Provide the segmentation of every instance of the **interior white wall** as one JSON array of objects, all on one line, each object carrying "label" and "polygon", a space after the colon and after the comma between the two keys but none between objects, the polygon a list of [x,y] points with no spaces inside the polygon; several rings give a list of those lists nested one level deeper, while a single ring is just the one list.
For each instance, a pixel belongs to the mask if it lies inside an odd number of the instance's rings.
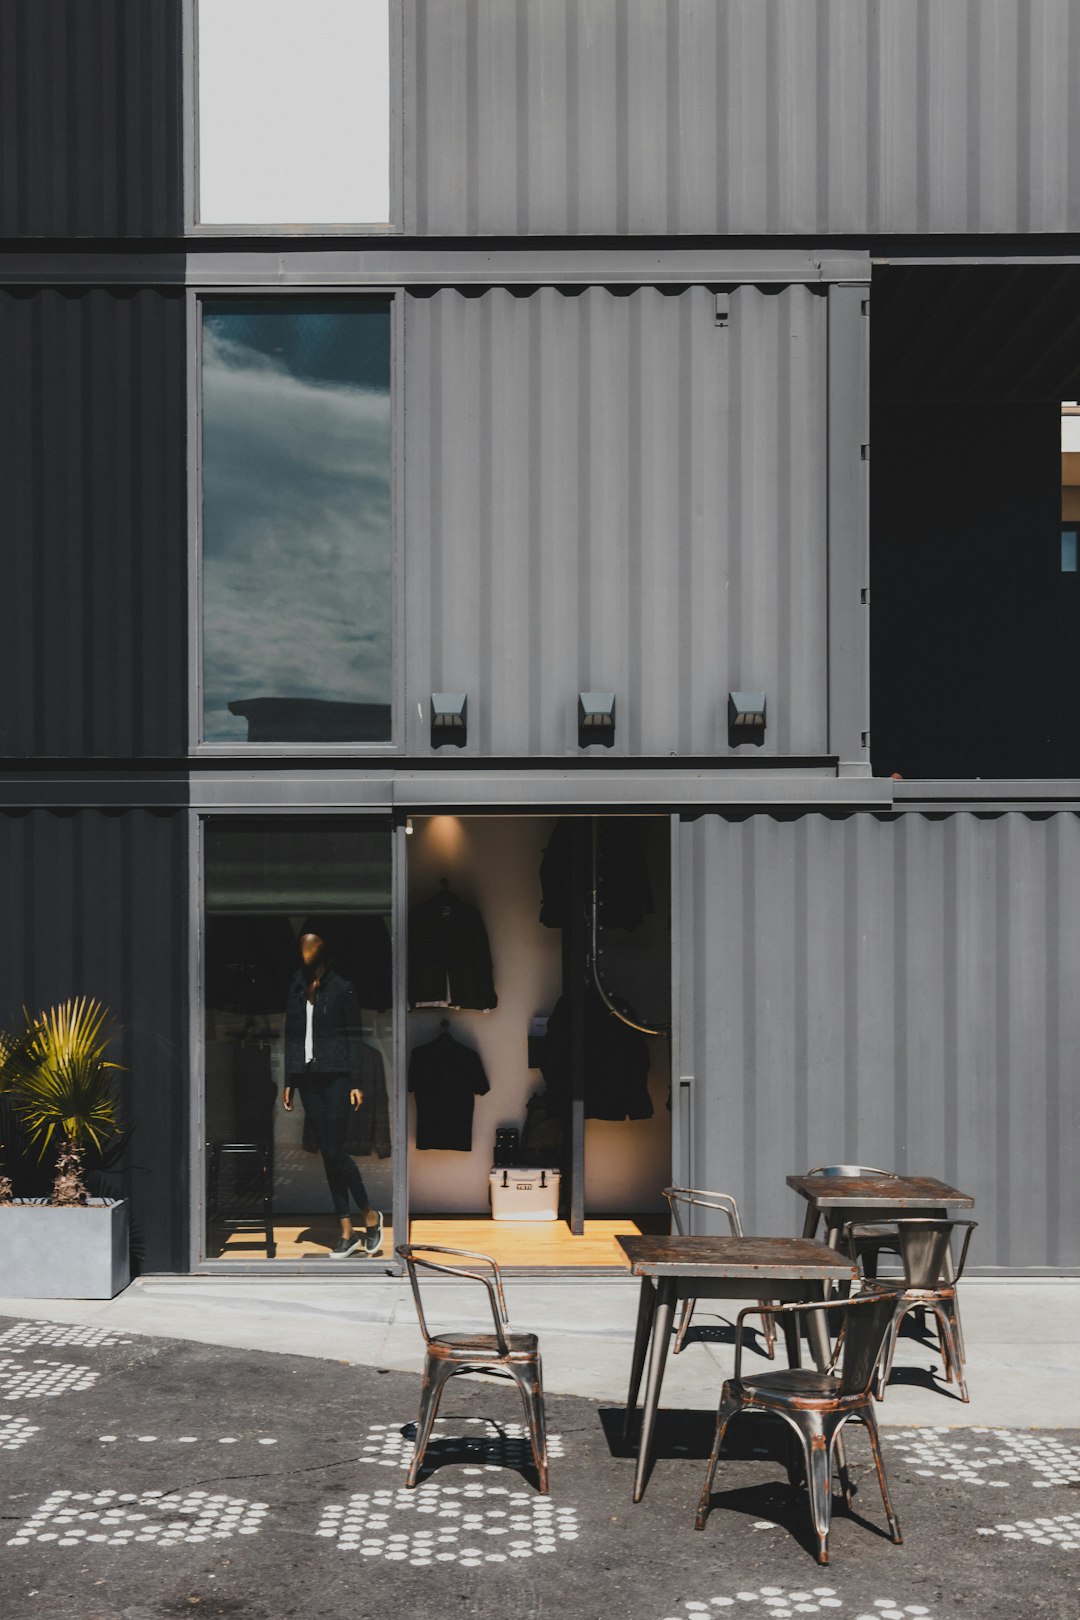
[{"label": "interior white wall", "polygon": [[197,15],[198,216],[201,224],[285,225],[386,223],[390,213],[390,81],[388,0],[199,0]]},{"label": "interior white wall", "polygon": [[[532,1017],[550,1013],[562,990],[561,931],[540,925],[540,859],[555,823],[552,817],[441,817],[413,817],[414,834],[408,839],[410,904],[432,896],[444,876],[461,899],[480,907],[492,951],[498,1007],[489,1013],[425,1010],[408,1013],[408,1051],[437,1035],[441,1017],[449,1018],[452,1036],[479,1051],[492,1091],[475,1101],[472,1153],[415,1150],[415,1101],[409,1100],[410,1207],[413,1214],[486,1215],[495,1129],[501,1125],[523,1126],[527,1099],[542,1083],[540,1072],[529,1069],[527,1040]],[[632,1213],[663,1208],[658,1192],[670,1176],[667,1041],[651,1041],[653,1120],[636,1122],[586,1122],[586,1206],[589,1213]],[[664,856],[655,916],[636,935],[609,935],[610,985],[653,1016],[669,1002],[666,817],[656,821]]]}]

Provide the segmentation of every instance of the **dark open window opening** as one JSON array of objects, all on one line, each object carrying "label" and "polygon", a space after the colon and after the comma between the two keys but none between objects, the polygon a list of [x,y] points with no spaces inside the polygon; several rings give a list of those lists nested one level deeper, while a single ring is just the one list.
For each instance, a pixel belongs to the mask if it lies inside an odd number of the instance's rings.
[{"label": "dark open window opening", "polygon": [[1080,269],[1031,267],[888,268],[874,274],[871,379],[871,736],[873,773],[910,778],[1046,778],[1080,776],[1080,575],[1076,572],[1080,509],[1080,454],[1075,489],[1067,442],[1080,389]]}]

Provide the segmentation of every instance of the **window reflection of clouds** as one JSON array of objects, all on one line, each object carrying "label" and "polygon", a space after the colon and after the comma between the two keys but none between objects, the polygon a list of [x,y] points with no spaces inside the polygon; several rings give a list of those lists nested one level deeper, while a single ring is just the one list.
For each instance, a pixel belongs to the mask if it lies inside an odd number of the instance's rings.
[{"label": "window reflection of clouds", "polygon": [[390,704],[390,475],[389,309],[357,311],[213,309],[206,313],[203,347],[203,470],[204,734],[209,741],[246,740],[246,721],[228,712],[228,702],[257,697],[311,698],[336,702]]}]

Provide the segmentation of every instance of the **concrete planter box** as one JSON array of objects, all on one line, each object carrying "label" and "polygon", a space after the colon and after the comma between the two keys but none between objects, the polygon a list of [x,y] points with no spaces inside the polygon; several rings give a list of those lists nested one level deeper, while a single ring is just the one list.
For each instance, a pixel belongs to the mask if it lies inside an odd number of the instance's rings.
[{"label": "concrete planter box", "polygon": [[42,1200],[25,1200],[0,1209],[0,1296],[19,1298],[111,1299],[130,1282],[129,1229],[129,1208],[127,1200],[102,1200],[82,1208],[50,1207]]}]

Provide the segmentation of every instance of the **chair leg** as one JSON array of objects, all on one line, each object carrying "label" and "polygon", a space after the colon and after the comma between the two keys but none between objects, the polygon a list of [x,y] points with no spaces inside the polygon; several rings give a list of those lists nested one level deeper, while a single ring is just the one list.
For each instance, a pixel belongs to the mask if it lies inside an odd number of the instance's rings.
[{"label": "chair leg", "polygon": [[683,1348],[687,1332],[690,1325],[696,1303],[694,1299],[688,1298],[684,1301],[682,1314],[678,1327],[672,1352],[675,1355],[679,1354]]},{"label": "chair leg", "polygon": [[893,1508],[888,1491],[881,1452],[878,1427],[873,1407],[868,1404],[858,1415],[866,1427],[868,1432],[884,1506],[890,1529],[891,1539],[896,1544],[902,1544],[903,1539],[898,1519]]},{"label": "chair leg", "polygon": [[950,1380],[954,1378],[962,1400],[967,1403],[969,1399],[964,1370],[952,1300],[944,1299],[936,1302],[933,1311],[937,1323],[944,1364]]},{"label": "chair leg", "polygon": [[713,1444],[709,1459],[704,1483],[699,1501],[695,1524],[696,1530],[703,1530],[708,1516],[713,1481],[725,1432],[730,1420],[740,1410],[740,1401],[729,1393],[728,1387],[725,1383],[719,1406]]},{"label": "chair leg", "polygon": [[540,1494],[545,1495],[549,1494],[546,1425],[539,1355],[535,1362],[520,1365],[510,1364],[509,1370],[521,1393],[534,1461],[537,1470]]},{"label": "chair leg", "polygon": [[414,1453],[406,1481],[406,1488],[414,1488],[422,1465],[445,1384],[455,1371],[452,1364],[427,1356],[425,1363],[424,1377]]},{"label": "chair leg", "polygon": [[828,1541],[831,1513],[831,1436],[826,1434],[820,1415],[813,1413],[804,1413],[801,1428],[806,1458],[808,1493],[812,1518],[817,1539],[817,1561],[823,1565],[829,1562]]},{"label": "chair leg", "polygon": [[901,1300],[898,1304],[881,1352],[875,1390],[876,1397],[879,1401],[884,1399],[887,1385],[891,1376],[895,1351],[902,1321],[907,1313],[912,1307]]},{"label": "chair leg", "polygon": [[[762,1321],[762,1332],[765,1344],[765,1352],[768,1360],[774,1360],[776,1352],[776,1334],[775,1319],[770,1315],[764,1315]],[[762,1305],[770,1303],[769,1301],[759,1301]]]}]

